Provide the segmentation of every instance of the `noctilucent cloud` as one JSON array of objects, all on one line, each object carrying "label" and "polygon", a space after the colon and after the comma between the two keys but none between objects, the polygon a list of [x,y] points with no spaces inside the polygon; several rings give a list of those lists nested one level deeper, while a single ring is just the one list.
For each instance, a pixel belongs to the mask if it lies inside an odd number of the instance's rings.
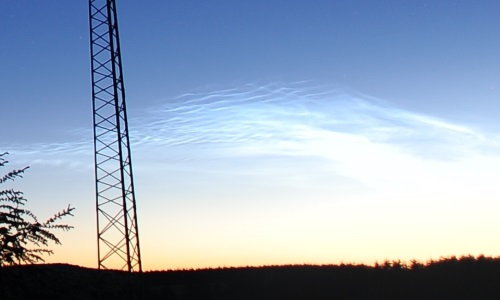
[{"label": "noctilucent cloud", "polygon": [[[387,259],[424,260],[450,255],[477,254],[499,256],[500,248],[498,214],[500,210],[500,145],[499,138],[500,54],[500,4],[495,1],[421,1],[412,4],[395,1],[226,1],[173,3],[153,0],[146,4],[117,1],[121,37],[144,269],[191,268],[252,265],[353,262],[370,264]],[[71,204],[77,208],[75,217],[67,220],[76,229],[59,234],[63,246],[51,246],[56,253],[46,260],[96,267],[97,263],[87,2],[25,1],[7,3],[0,13],[0,94],[1,108],[0,151],[9,151],[10,168],[31,167],[24,177],[9,185],[24,191],[30,209],[43,218]]]}]

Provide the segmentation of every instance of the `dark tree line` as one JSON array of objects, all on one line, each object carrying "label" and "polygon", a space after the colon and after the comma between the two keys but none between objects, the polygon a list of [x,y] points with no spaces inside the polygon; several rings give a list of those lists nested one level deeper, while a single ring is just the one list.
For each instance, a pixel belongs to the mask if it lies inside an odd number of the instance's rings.
[{"label": "dark tree line", "polygon": [[464,256],[444,258],[424,263],[415,263],[405,264],[397,261],[384,263],[376,267],[363,265],[303,265],[252,267],[147,272],[143,273],[89,269],[68,265],[27,265],[5,267],[7,289],[3,299],[112,299],[157,299],[190,300],[208,299],[217,300],[248,300],[252,299],[269,300],[284,299],[288,300],[359,299],[427,299],[500,299],[500,258]]}]

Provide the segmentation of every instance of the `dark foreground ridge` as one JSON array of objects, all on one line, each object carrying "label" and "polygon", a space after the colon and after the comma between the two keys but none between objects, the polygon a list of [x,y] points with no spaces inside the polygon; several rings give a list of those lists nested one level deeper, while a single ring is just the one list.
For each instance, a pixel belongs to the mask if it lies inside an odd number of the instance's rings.
[{"label": "dark foreground ridge", "polygon": [[466,256],[461,258],[451,257],[422,264],[415,262],[407,265],[396,262],[388,262],[374,266],[344,264],[340,265],[301,265],[233,268],[146,272],[141,274],[116,271],[101,271],[69,265],[56,264],[7,267],[0,269],[0,300],[21,299],[172,299],[178,300],[199,299],[328,299],[500,299],[500,258]]}]

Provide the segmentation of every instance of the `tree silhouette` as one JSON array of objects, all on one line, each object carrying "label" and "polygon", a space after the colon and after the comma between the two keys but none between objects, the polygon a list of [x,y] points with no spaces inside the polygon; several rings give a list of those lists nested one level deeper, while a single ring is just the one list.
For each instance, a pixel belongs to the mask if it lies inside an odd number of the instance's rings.
[{"label": "tree silhouette", "polygon": [[[23,208],[27,200],[23,196],[22,192],[11,189],[0,190],[0,268],[5,265],[30,264],[44,261],[42,254],[51,254],[54,252],[47,248],[50,242],[61,244],[59,239],[51,232],[54,228],[65,231],[72,229],[72,226],[58,223],[58,221],[66,216],[71,215],[74,208],[69,206],[65,209],[57,213],[52,217],[43,222],[39,222],[36,216],[29,210]],[[0,178],[0,184],[22,177],[22,175],[28,167],[12,171]],[[0,167],[4,167],[8,162],[4,157],[9,153],[2,153],[0,156]]]}]

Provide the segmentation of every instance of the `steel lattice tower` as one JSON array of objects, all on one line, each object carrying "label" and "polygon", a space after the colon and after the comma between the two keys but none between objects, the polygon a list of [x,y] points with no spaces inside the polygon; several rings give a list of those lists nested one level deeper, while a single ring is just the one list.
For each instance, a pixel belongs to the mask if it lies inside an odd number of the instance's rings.
[{"label": "steel lattice tower", "polygon": [[118,269],[130,271],[142,271],[136,208],[128,126],[125,101],[125,96],[118,28],[116,5],[114,0],[89,0],[90,47],[91,53],[92,87],[94,138],[97,226],[98,256],[98,269]]}]

